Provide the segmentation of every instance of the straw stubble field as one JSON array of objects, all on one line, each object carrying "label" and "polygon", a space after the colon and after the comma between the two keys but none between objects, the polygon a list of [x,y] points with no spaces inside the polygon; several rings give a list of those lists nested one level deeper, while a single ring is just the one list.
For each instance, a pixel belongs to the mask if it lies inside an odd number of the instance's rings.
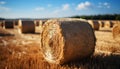
[{"label": "straw stubble field", "polygon": [[19,34],[17,33],[17,29],[8,29],[10,32],[15,34],[15,36],[3,36],[5,37],[0,36],[0,69],[120,69],[120,48],[120,44],[115,41],[112,36],[112,29],[104,28],[103,28],[98,31],[95,31],[95,33],[97,40],[95,48],[95,52],[94,55],[89,58],[75,62],[72,62],[64,65],[60,65],[50,64],[44,60],[44,58],[42,56],[40,46],[40,34],[36,33],[37,34]]}]

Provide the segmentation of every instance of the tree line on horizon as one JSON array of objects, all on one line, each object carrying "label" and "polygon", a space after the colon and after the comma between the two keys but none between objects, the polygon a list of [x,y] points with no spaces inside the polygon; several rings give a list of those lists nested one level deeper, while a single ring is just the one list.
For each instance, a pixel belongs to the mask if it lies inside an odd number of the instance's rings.
[{"label": "tree line on horizon", "polygon": [[[120,14],[106,14],[102,15],[79,15],[69,17],[71,18],[81,18],[89,20],[89,19],[92,20],[120,20]],[[6,20],[6,18],[4,18],[0,17],[0,20]],[[29,20],[31,18],[21,18],[24,19],[28,19]]]},{"label": "tree line on horizon", "polygon": [[72,18],[81,18],[89,20],[89,19],[92,20],[120,20],[120,14],[106,14],[102,15],[85,15],[80,16],[78,15],[70,17]]}]

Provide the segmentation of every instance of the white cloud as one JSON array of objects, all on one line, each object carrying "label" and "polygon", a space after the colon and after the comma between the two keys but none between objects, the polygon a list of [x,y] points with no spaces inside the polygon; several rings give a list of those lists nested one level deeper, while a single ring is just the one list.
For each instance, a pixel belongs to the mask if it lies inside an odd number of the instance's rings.
[{"label": "white cloud", "polygon": [[0,11],[9,11],[11,9],[6,7],[1,6],[0,7]]},{"label": "white cloud", "polygon": [[99,4],[98,7],[99,8],[110,8],[110,6],[111,8],[110,3],[105,2],[103,3],[99,2],[101,3],[97,3]]},{"label": "white cloud", "polygon": [[0,5],[2,5],[6,3],[7,2],[1,1],[0,0]]},{"label": "white cloud", "polygon": [[79,4],[78,5],[76,9],[77,10],[81,10],[86,9],[91,6],[91,3],[87,1],[85,2],[83,2]]},{"label": "white cloud", "polygon": [[7,3],[4,1],[0,1],[0,12],[3,11],[9,11],[10,9],[10,8],[3,6],[1,6]]},{"label": "white cloud", "polygon": [[62,10],[67,10],[71,7],[70,6],[69,4],[65,4],[63,5],[62,6]]},{"label": "white cloud", "polygon": [[64,12],[70,9],[70,5],[68,4],[63,4],[62,6],[57,8],[57,9],[53,11],[54,14],[58,14],[62,12]]},{"label": "white cloud", "polygon": [[46,8],[42,7],[39,7],[35,8],[35,11],[42,11]]}]

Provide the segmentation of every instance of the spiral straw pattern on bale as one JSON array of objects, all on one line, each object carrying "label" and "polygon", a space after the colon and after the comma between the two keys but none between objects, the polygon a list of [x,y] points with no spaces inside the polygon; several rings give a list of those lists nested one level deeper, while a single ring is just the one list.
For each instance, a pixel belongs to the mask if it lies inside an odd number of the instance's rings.
[{"label": "spiral straw pattern on bale", "polygon": [[57,64],[63,64],[71,61],[83,59],[84,58],[92,55],[94,51],[95,47],[96,38],[95,37],[94,32],[92,28],[87,22],[79,21],[62,21],[52,20],[48,20],[44,25],[42,34],[41,35],[41,50],[45,59],[50,63]]},{"label": "spiral straw pattern on bale", "polygon": [[99,30],[100,25],[97,20],[88,20],[88,22],[92,27],[94,30]]},{"label": "spiral straw pattern on bale", "polygon": [[7,29],[8,28],[12,28],[10,29],[14,28],[14,24],[13,20],[5,20],[5,28]]},{"label": "spiral straw pattern on bale", "polygon": [[113,37],[116,41],[120,43],[120,24],[118,24],[114,26],[112,31],[113,35]]},{"label": "spiral straw pattern on bale", "polygon": [[22,21],[18,23],[20,24],[19,25],[20,33],[35,33],[35,25],[34,21]]}]

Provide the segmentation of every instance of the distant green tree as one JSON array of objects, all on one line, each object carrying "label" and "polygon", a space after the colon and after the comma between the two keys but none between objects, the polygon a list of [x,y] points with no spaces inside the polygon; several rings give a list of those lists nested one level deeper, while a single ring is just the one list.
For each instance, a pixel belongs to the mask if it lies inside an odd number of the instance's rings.
[{"label": "distant green tree", "polygon": [[0,20],[6,20],[4,18],[0,18]]},{"label": "distant green tree", "polygon": [[116,17],[116,20],[120,20],[120,15]]}]

